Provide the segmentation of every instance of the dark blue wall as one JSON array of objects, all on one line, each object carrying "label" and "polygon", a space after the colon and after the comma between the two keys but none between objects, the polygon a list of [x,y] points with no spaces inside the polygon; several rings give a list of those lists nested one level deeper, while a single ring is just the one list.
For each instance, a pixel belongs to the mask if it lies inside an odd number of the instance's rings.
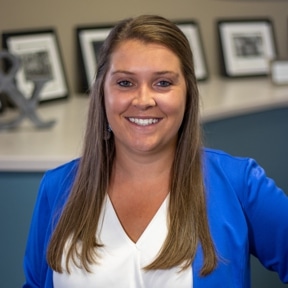
[{"label": "dark blue wall", "polygon": [[[207,123],[203,126],[205,133],[205,140],[206,146],[217,148],[236,155],[253,157],[264,167],[268,175],[275,179],[279,186],[288,192],[288,154],[287,150],[288,144],[288,108],[275,110],[264,112]],[[42,173],[0,173],[0,227],[1,231],[0,244],[0,287],[11,288],[21,287],[24,279],[22,269],[22,262],[28,230],[38,188]],[[252,258],[252,288],[280,288],[288,286],[280,283],[276,274],[265,270],[258,264],[258,260]]]}]

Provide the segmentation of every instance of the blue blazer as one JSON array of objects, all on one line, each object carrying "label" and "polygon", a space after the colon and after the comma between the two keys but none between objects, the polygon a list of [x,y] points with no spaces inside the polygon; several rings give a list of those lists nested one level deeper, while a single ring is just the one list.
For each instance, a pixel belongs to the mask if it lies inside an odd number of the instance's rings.
[{"label": "blue blazer", "polygon": [[[203,153],[204,184],[206,189],[208,216],[212,236],[219,258],[218,266],[211,274],[205,277],[198,276],[202,266],[203,258],[201,247],[198,248],[193,264],[193,288],[209,288],[213,287],[230,288],[250,288],[250,254],[256,256],[263,265],[268,269],[276,271],[283,282],[288,284],[288,198],[283,191],[276,186],[273,180],[267,177],[264,171],[254,160],[247,158],[234,157],[223,152],[204,148]],[[24,270],[26,281],[23,287],[28,288],[53,288],[52,276],[53,272],[48,266],[46,260],[46,249],[56,217],[66,201],[75,177],[79,161],[78,159],[46,172],[41,183],[32,219],[24,260]]]}]

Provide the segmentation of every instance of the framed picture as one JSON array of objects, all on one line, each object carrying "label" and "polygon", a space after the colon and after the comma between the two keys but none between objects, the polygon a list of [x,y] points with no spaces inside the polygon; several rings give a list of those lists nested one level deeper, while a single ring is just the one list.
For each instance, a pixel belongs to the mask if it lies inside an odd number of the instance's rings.
[{"label": "framed picture", "polygon": [[194,21],[184,21],[178,22],[176,20],[175,24],[180,28],[187,38],[190,44],[193,54],[196,78],[200,81],[207,80],[208,78],[208,69],[204,50],[203,45],[200,29],[199,25]]},{"label": "framed picture", "polygon": [[271,79],[273,84],[280,85],[288,85],[288,59],[276,59],[272,61],[271,60],[270,69],[271,74],[270,72]]},{"label": "framed picture", "polygon": [[96,71],[97,67],[98,57],[100,48],[112,28],[112,24],[107,26],[96,26],[76,27],[77,48],[77,52],[80,70],[79,69],[80,75],[80,88],[81,92],[85,92],[89,91],[95,76]]},{"label": "framed picture", "polygon": [[17,88],[22,92],[25,97],[30,98],[34,87],[32,79],[45,78],[49,79],[43,88],[40,93],[40,102],[68,97],[69,91],[64,67],[63,65],[61,53],[56,33],[54,29],[48,29],[46,30],[20,31],[6,32],[2,33],[2,44],[4,49],[8,50],[8,52],[19,57],[21,61],[21,65],[15,77]]},{"label": "framed picture", "polygon": [[221,65],[221,71],[224,76],[231,77],[268,76],[270,69],[270,61],[277,57],[277,52],[273,26],[272,22],[268,19],[234,19],[232,20],[219,20],[217,23],[217,27],[219,42]]}]

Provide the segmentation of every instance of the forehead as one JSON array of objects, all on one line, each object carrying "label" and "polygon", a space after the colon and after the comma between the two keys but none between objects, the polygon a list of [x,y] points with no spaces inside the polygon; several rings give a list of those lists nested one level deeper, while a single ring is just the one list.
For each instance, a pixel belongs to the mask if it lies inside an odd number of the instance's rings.
[{"label": "forehead", "polygon": [[179,58],[171,49],[164,45],[158,43],[150,42],[145,42],[138,40],[126,40],[119,43],[111,54],[110,59],[110,68],[121,66],[125,66],[138,65],[144,68],[145,66],[150,65],[148,66],[163,67],[177,69],[181,69],[181,62]]}]

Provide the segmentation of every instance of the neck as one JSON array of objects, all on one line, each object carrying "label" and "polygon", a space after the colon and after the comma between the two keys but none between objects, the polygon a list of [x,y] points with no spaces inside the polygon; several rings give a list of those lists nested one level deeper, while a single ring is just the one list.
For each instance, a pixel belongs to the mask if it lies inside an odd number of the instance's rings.
[{"label": "neck", "polygon": [[171,171],[174,159],[175,151],[170,151],[170,153],[158,153],[154,155],[139,155],[124,153],[117,153],[117,150],[113,168],[112,176],[110,184],[110,194],[118,190],[121,190],[121,187],[130,191],[139,192],[138,194],[147,195],[148,192],[155,193],[155,191],[166,194],[169,192],[170,180]]},{"label": "neck", "polygon": [[175,151],[171,149],[170,151],[165,151],[152,154],[147,153],[139,154],[135,154],[116,151],[115,159],[114,164],[114,173],[120,173],[127,177],[132,178],[142,178],[151,179],[159,177],[159,175],[170,173],[173,163],[174,159]]}]

